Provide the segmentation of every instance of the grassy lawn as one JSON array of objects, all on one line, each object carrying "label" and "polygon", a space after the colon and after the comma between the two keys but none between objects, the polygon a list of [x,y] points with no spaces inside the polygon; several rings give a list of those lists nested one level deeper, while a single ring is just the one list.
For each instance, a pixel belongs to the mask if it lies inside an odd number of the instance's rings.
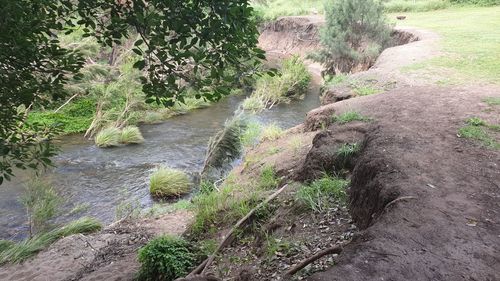
[{"label": "grassy lawn", "polygon": [[[440,44],[444,55],[406,68],[407,71],[429,71],[438,74],[442,72],[453,75],[447,79],[452,83],[469,83],[473,80],[480,80],[500,84],[500,6],[493,7],[457,7],[429,12],[415,13],[405,13],[407,19],[396,24],[410,26],[431,30],[442,36]],[[391,19],[396,15],[390,14]]]}]

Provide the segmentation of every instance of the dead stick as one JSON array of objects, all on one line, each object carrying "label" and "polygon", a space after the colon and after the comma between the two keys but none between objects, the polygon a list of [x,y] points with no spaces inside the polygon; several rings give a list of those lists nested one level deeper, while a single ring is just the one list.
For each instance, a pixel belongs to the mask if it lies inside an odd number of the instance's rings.
[{"label": "dead stick", "polygon": [[305,267],[309,264],[317,260],[326,255],[336,254],[340,254],[342,251],[342,247],[338,246],[333,246],[335,247],[328,248],[319,252],[312,256],[304,260],[294,267],[286,272],[285,274],[285,278],[284,279],[286,280]]},{"label": "dead stick", "polygon": [[384,208],[384,210],[389,208],[391,206],[400,201],[413,199],[417,199],[416,197],[412,196],[404,196],[402,197],[396,198],[396,199],[388,203]]},{"label": "dead stick", "polygon": [[254,208],[245,216],[237,222],[225,237],[214,252],[207,260],[206,264],[200,274],[204,274],[214,260],[217,253],[225,247],[231,242],[235,232],[239,228],[249,219],[253,216],[256,211],[263,207],[279,195],[288,185],[286,184],[275,192]]},{"label": "dead stick", "polygon": [[65,106],[72,100],[77,96],[80,94],[78,93],[74,95],[69,99],[62,105],[53,112],[56,113],[60,110]]}]

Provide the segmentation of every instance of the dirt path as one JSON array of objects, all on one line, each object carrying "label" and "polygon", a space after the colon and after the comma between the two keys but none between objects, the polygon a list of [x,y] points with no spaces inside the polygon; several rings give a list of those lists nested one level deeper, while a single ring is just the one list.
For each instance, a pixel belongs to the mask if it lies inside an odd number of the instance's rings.
[{"label": "dirt path", "polygon": [[137,260],[137,251],[153,237],[164,234],[181,235],[192,220],[192,214],[185,211],[180,211],[175,213],[165,215],[155,218],[132,222],[124,222],[107,228],[99,233],[91,235],[73,235],[60,240],[41,253],[21,264],[5,266],[0,268],[0,280],[11,281],[36,281],[83,280],[87,281],[120,280],[133,280],[139,268],[139,264]]}]

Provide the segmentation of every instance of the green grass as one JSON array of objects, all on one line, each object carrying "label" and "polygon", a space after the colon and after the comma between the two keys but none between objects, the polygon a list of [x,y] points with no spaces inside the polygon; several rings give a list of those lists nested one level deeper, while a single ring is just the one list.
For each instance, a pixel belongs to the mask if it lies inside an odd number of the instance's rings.
[{"label": "green grass", "polygon": [[251,147],[255,145],[259,142],[262,131],[262,126],[259,122],[253,121],[249,121],[251,122],[248,122],[244,132],[240,135],[241,142],[244,147]]},{"label": "green grass", "polygon": [[182,171],[164,167],[160,167],[154,171],[150,177],[150,193],[154,196],[161,198],[168,197],[173,197],[188,193],[191,187],[191,183],[189,178],[187,174]]},{"label": "green grass", "polygon": [[390,13],[395,12],[422,12],[443,9],[448,7],[451,5],[449,1],[445,0],[391,0],[384,4],[385,11]]},{"label": "green grass", "polygon": [[134,126],[127,126],[121,130],[120,139],[120,143],[125,144],[139,144],[144,142],[144,139],[138,127]]},{"label": "green grass", "polygon": [[284,133],[283,129],[274,123],[273,123],[266,126],[262,129],[261,136],[261,140],[266,141],[271,141],[279,139]]},{"label": "green grass", "polygon": [[263,190],[273,189],[277,187],[279,183],[279,180],[273,167],[271,166],[266,166],[262,169],[258,184],[258,187]]},{"label": "green grass", "polygon": [[338,115],[334,115],[333,117],[333,121],[342,124],[344,124],[356,121],[360,121],[364,122],[372,120],[368,117],[366,117],[355,111],[351,110]]},{"label": "green grass", "polygon": [[95,103],[97,102],[92,98],[81,98],[64,106],[61,110],[56,113],[52,110],[45,110],[47,111],[37,110],[31,112],[28,116],[27,122],[32,123],[39,123],[47,125],[56,125],[61,129],[63,134],[69,134],[83,132],[91,125],[96,108]]},{"label": "green grass", "polygon": [[484,102],[489,105],[491,106],[495,106],[500,105],[500,97],[488,97],[483,100],[483,102]]},{"label": "green grass", "polygon": [[380,93],[381,91],[382,90],[373,87],[371,86],[363,85],[361,86],[355,86],[354,90],[353,91],[359,96],[366,96]]},{"label": "green grass", "polygon": [[477,117],[473,117],[466,120],[467,125],[459,129],[458,134],[459,137],[464,138],[473,139],[478,141],[485,146],[491,148],[496,149],[500,149],[500,143],[495,138],[491,136],[489,130],[493,131],[498,132],[500,131],[500,125],[488,124],[483,120]]},{"label": "green grass", "polygon": [[37,235],[32,238],[10,246],[0,252],[0,264],[9,263],[18,263],[23,261],[44,249],[59,239],[73,234],[84,233],[89,233],[97,231],[101,229],[101,225],[97,220],[90,218],[83,218],[72,222],[60,228],[44,233]]},{"label": "green grass", "polygon": [[248,96],[242,104],[242,109],[256,113],[266,108],[270,108],[280,103],[287,103],[295,99],[300,99],[306,93],[312,77],[302,60],[296,56],[283,60],[282,66],[277,75],[272,75],[266,74],[258,78],[255,83],[255,89],[249,98]]},{"label": "green grass", "polygon": [[359,144],[357,143],[346,143],[342,145],[337,149],[337,153],[338,161],[343,167],[338,167],[341,168],[345,168],[346,164],[355,156],[357,155],[361,148]]},{"label": "green grass", "polygon": [[336,202],[345,203],[347,198],[346,189],[349,185],[349,181],[340,178],[328,176],[324,176],[324,177],[315,181],[308,185],[301,186],[296,195],[296,200],[311,210],[318,213],[326,211]]},{"label": "green grass", "polygon": [[406,20],[397,23],[397,25],[411,26],[426,29],[437,32],[442,38],[440,42],[441,48],[444,54],[435,58],[404,68],[405,71],[428,74],[431,76],[444,77],[458,84],[478,80],[482,80],[495,83],[500,83],[500,36],[500,6],[488,7],[455,7],[443,10],[421,13],[409,13]]},{"label": "green grass", "polygon": [[314,13],[314,12],[323,13],[323,0],[253,0],[252,3],[256,12],[258,20],[268,21],[273,20],[279,17],[283,16],[306,15]]},{"label": "green grass", "polygon": [[98,147],[105,148],[111,147],[119,145],[121,136],[121,132],[118,128],[114,127],[109,127],[100,131],[95,137],[95,142]]}]

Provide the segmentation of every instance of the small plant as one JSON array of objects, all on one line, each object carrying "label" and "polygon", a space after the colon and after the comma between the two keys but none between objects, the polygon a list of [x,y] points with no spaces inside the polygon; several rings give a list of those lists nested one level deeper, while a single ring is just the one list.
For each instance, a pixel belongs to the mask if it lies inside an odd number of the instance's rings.
[{"label": "small plant", "polygon": [[181,171],[169,168],[164,167],[160,167],[155,171],[154,171],[150,178],[150,193],[154,196],[162,198],[167,197],[178,196],[189,192],[191,184],[189,178],[187,174]]},{"label": "small plant", "polygon": [[29,181],[25,186],[25,193],[21,198],[21,202],[26,209],[26,212],[28,216],[28,220],[29,236],[32,237],[37,233],[43,232],[49,228],[49,221],[56,216],[57,212],[62,200],[61,199],[53,188],[48,182],[36,178]]},{"label": "small plant", "polygon": [[268,189],[272,189],[276,188],[279,182],[279,180],[276,175],[274,168],[271,166],[266,166],[262,169],[259,181],[258,187],[264,190]]},{"label": "small plant", "polygon": [[340,165],[341,166],[337,168],[346,168],[346,165],[348,165],[353,157],[358,153],[360,149],[360,145],[357,143],[347,143],[342,145],[337,149],[337,159],[338,165]]},{"label": "small plant", "polygon": [[347,198],[346,189],[349,185],[349,181],[335,177],[326,176],[313,182],[309,185],[302,186],[298,191],[296,195],[296,200],[303,204],[309,209],[315,212],[324,212],[334,204],[334,201],[339,201],[344,204]]},{"label": "small plant", "polygon": [[244,131],[240,136],[241,142],[244,147],[251,147],[257,144],[259,141],[261,134],[262,130],[262,126],[260,123],[256,122],[248,122],[248,123]]},{"label": "small plant", "polygon": [[334,115],[333,117],[333,121],[338,123],[343,124],[355,121],[368,121],[371,119],[367,117],[366,117],[355,111],[351,111],[353,110],[349,111],[348,111],[340,115]]},{"label": "small plant", "polygon": [[264,141],[268,140],[272,141],[275,140],[279,138],[283,135],[284,131],[280,127],[273,123],[264,127],[262,131],[261,138]]},{"label": "small plant", "polygon": [[486,122],[480,118],[476,117],[472,117],[472,118],[467,119],[466,123],[471,126],[485,126],[486,124]]},{"label": "small plant", "polygon": [[109,127],[104,129],[97,134],[95,138],[95,142],[98,147],[105,148],[109,147],[118,146],[119,145],[121,133],[119,129],[115,127]]},{"label": "small plant", "polygon": [[144,139],[138,127],[134,126],[128,126],[124,128],[123,128],[121,132],[120,139],[120,143],[127,144],[139,144],[144,142]]},{"label": "small plant", "polygon": [[138,259],[141,264],[141,268],[139,274],[139,280],[156,281],[170,281],[186,275],[188,271],[194,264],[196,260],[196,256],[195,252],[188,242],[183,239],[169,236],[161,236],[152,240],[145,246],[139,250]]}]

